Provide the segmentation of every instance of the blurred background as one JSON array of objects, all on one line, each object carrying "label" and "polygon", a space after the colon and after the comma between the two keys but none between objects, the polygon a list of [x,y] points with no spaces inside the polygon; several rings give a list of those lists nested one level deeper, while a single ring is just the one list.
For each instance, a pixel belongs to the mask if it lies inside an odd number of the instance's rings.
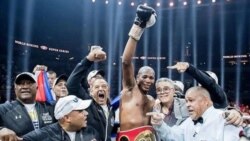
[{"label": "blurred background", "polygon": [[[86,56],[91,45],[100,45],[107,54],[107,61],[99,63],[94,65],[93,69],[103,69],[106,73],[106,78],[111,86],[111,98],[117,96],[121,90],[121,56],[127,40],[129,30],[134,20],[136,8],[140,3],[155,8],[157,15],[157,24],[151,28],[146,30],[139,43],[136,54],[134,58],[136,73],[138,68],[144,65],[148,65],[154,68],[156,72],[156,78],[163,77],[168,77],[174,80],[180,80],[184,82],[186,89],[197,83],[193,79],[186,74],[180,74],[174,70],[169,70],[165,67],[173,65],[178,61],[187,61],[202,70],[209,70],[215,72],[219,78],[219,84],[223,87],[231,101],[239,106],[243,105],[249,105],[250,95],[250,0],[0,0],[0,90],[1,102],[8,100],[14,99],[13,84],[14,79],[17,74],[23,71],[32,71],[36,64],[42,64],[48,66],[48,70],[53,70],[58,74],[65,73],[69,75],[77,63]],[[151,95],[155,96],[154,89],[151,90]]]}]

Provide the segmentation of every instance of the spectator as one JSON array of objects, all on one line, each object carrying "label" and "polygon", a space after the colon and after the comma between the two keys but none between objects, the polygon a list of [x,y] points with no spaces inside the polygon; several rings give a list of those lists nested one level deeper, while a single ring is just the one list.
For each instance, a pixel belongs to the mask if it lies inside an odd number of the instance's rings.
[{"label": "spectator", "polygon": [[91,103],[91,100],[82,100],[78,98],[75,96],[70,95],[59,99],[57,103],[56,104],[54,113],[55,117],[58,121],[58,122],[47,126],[42,128],[38,130],[33,131],[25,135],[23,138],[24,141],[100,141],[99,136],[97,132],[94,128],[90,127],[87,126],[87,118],[88,112],[84,109],[88,108]]},{"label": "spectator", "polygon": [[31,73],[27,72],[23,72],[23,73],[17,75],[15,81],[14,87],[16,96],[16,100],[2,104],[0,106],[0,128],[1,126],[0,134],[0,138],[2,141],[6,141],[18,139],[18,136],[21,136],[29,132],[40,128],[53,123],[57,120],[54,119],[53,108],[53,106],[46,103],[44,103],[36,102],[35,100],[37,89],[36,79],[34,75]]},{"label": "spectator", "polygon": [[231,125],[226,124],[226,120],[222,117],[222,110],[216,109],[213,107],[213,103],[211,100],[209,93],[205,88],[201,87],[191,87],[186,93],[185,98],[187,102],[186,105],[188,109],[190,116],[188,119],[183,122],[181,126],[176,126],[170,127],[165,123],[163,121],[163,117],[161,113],[154,112],[146,115],[151,115],[151,124],[152,124],[163,141],[184,141],[203,140],[216,141],[214,140],[223,141],[239,141],[239,134],[242,128]]},{"label": "spectator", "polygon": [[[81,85],[81,82],[85,80],[88,73],[90,69],[94,62],[97,62],[106,60],[106,54],[99,46],[98,49],[95,45],[95,49],[91,49],[88,55],[79,63],[76,66],[69,77],[67,81],[67,87],[70,94],[75,95],[82,99],[93,99],[93,101],[89,108],[87,109],[89,114],[87,121],[88,125],[93,127],[96,128],[101,137],[101,141],[111,141],[111,132],[114,125],[115,114],[113,110],[110,105],[109,97],[110,95],[109,86],[107,82],[107,81],[100,77],[99,78],[95,77],[96,79],[96,80],[93,79],[90,81],[94,83],[90,84],[90,88],[84,85]],[[100,75],[91,75],[94,76],[98,76]],[[93,78],[93,77],[89,77],[89,78]],[[97,74],[99,73],[94,73]]]}]

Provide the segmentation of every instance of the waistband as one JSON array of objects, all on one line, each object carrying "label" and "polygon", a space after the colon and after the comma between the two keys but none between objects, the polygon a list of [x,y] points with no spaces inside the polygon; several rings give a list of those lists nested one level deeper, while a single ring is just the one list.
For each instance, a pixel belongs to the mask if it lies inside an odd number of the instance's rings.
[{"label": "waistband", "polygon": [[140,127],[139,127],[128,130],[118,132],[116,139],[116,141],[139,141],[143,139],[149,141],[156,141],[155,134],[155,132],[152,126],[142,126]]}]

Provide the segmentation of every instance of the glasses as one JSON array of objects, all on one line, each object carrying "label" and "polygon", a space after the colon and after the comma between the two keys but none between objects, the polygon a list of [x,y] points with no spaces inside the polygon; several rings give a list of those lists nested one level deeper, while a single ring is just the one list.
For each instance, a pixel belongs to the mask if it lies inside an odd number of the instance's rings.
[{"label": "glasses", "polygon": [[168,93],[174,88],[165,87],[163,88],[158,88],[156,89],[156,93]]}]

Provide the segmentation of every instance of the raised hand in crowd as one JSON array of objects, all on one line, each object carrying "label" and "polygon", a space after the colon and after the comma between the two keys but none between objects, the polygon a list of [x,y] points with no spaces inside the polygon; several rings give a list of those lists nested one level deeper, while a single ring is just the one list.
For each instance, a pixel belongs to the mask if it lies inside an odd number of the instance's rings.
[{"label": "raised hand in crowd", "polygon": [[91,46],[91,49],[89,53],[86,58],[90,61],[92,61],[97,62],[106,60],[106,56],[107,58],[106,54],[102,49],[102,47],[98,46]]}]

